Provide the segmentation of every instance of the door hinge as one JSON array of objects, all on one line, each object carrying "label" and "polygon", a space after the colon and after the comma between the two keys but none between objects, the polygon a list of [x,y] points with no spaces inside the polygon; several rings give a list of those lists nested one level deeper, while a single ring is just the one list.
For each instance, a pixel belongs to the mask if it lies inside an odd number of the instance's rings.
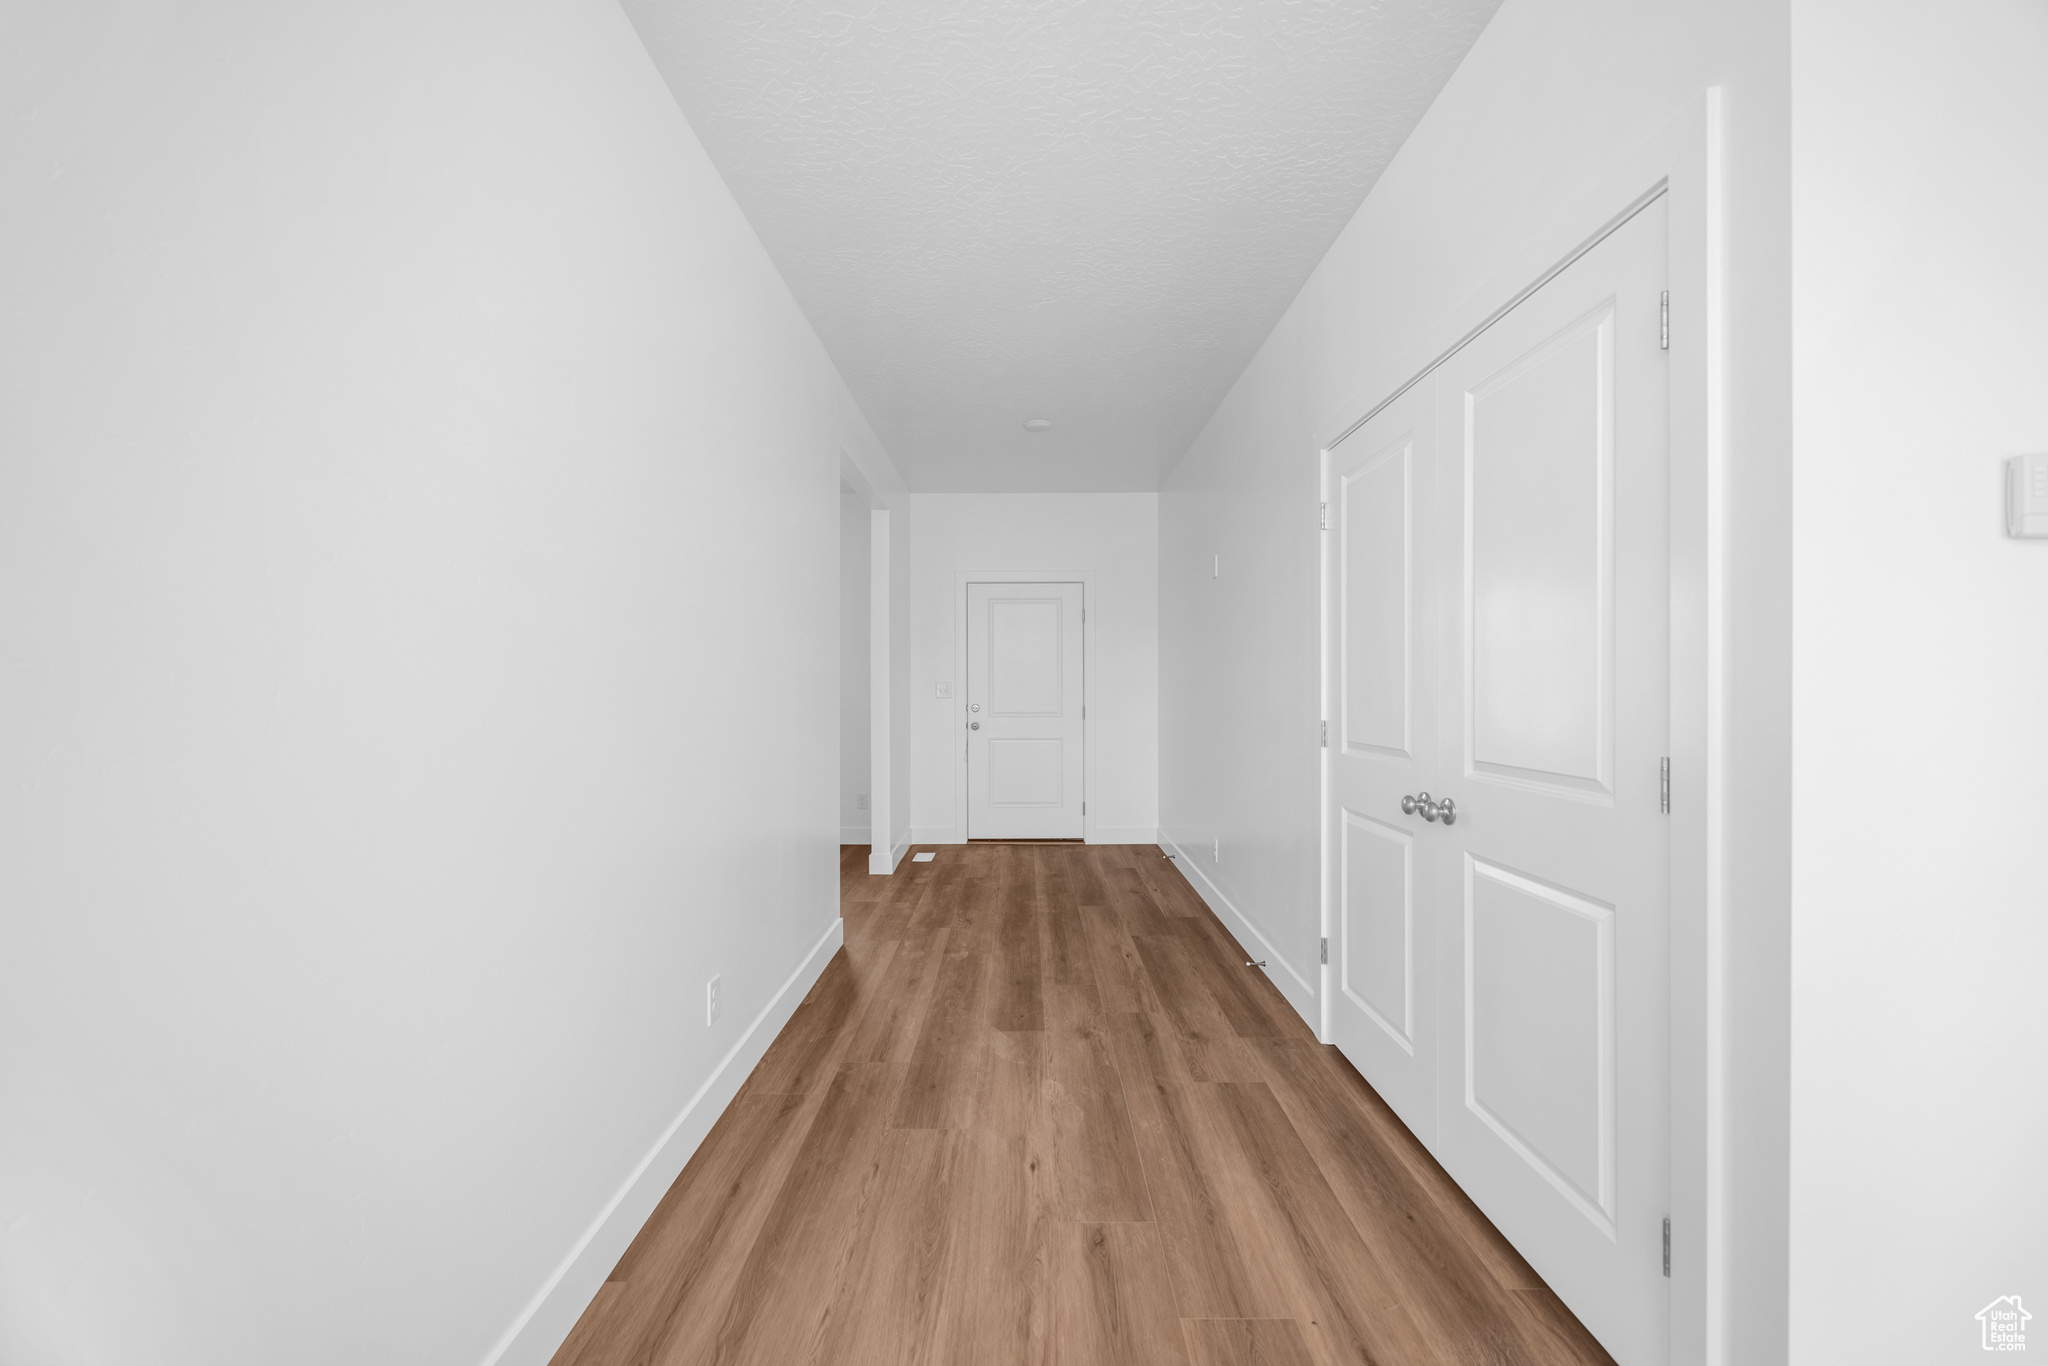
[{"label": "door hinge", "polygon": [[1319,961],[1323,964],[1329,963],[1329,941],[1327,937],[1322,937],[1320,943],[1320,957]]},{"label": "door hinge", "polygon": [[1081,814],[1086,815],[1086,804],[1084,800],[1081,804]]},{"label": "door hinge", "polygon": [[1671,1219],[1667,1217],[1663,1219],[1662,1232],[1662,1273],[1665,1278],[1671,1277]]},{"label": "door hinge", "polygon": [[1328,530],[1328,505],[1326,501],[1319,503],[1319,529],[1324,530]]},{"label": "door hinge", "polygon": [[1319,742],[1321,748],[1328,748],[1328,731],[1327,720],[1319,721]]},{"label": "door hinge", "polygon": [[1660,304],[1660,349],[1668,350],[1670,343],[1670,292],[1666,290],[1661,293]]},{"label": "door hinge", "polygon": [[1671,810],[1671,760],[1666,756],[1660,760],[1660,811],[1668,815]]}]

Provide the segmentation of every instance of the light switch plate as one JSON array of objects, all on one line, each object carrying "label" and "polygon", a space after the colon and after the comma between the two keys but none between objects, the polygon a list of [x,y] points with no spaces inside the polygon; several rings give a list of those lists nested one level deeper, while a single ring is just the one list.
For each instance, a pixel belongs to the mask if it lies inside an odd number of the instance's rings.
[{"label": "light switch plate", "polygon": [[936,682],[935,687],[935,697],[939,699],[949,699],[952,694],[950,682]]},{"label": "light switch plate", "polygon": [[2015,538],[2048,538],[2048,454],[2012,456],[2007,463],[2007,510],[2008,534]]}]

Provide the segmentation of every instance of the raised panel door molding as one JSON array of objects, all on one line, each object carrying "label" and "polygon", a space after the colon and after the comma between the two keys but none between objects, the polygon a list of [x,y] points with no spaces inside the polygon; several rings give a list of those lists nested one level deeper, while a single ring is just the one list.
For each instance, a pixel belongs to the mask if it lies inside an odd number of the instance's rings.
[{"label": "raised panel door molding", "polygon": [[1059,738],[992,738],[987,742],[988,804],[1000,807],[1058,807],[1064,804],[1062,777],[1064,745]]},{"label": "raised panel door molding", "polygon": [[1346,808],[1342,811],[1344,838],[1340,853],[1338,986],[1353,1003],[1407,1053],[1414,1054],[1415,887],[1413,837],[1410,832]]},{"label": "raised panel door molding", "polygon": [[1613,800],[1614,542],[1614,303],[1610,298],[1494,373],[1464,394],[1466,699],[1464,747],[1468,775],[1605,803]]},{"label": "raised panel door molding", "polygon": [[1610,1239],[1616,1235],[1616,1152],[1614,907],[1468,854],[1464,897],[1465,1105]]},{"label": "raised panel door molding", "polygon": [[1344,605],[1341,620],[1340,738],[1345,753],[1410,758],[1412,749],[1413,573],[1413,438],[1406,433],[1341,478],[1339,494],[1339,546]]},{"label": "raised panel door molding", "polygon": [[1057,598],[1001,598],[988,604],[988,648],[987,671],[989,695],[987,718],[1060,716],[1062,709],[1062,602]]}]

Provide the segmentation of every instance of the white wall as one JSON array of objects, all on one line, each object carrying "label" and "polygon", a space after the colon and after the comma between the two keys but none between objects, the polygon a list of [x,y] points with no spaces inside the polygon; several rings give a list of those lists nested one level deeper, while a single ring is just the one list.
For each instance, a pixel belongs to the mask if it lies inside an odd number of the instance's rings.
[{"label": "white wall", "polygon": [[1937,23],[1918,5],[1799,0],[1793,29],[1796,382],[1792,1256],[1793,1360],[1917,1363],[1979,1358],[1977,1311],[1997,1296],[2020,1293],[2035,1316],[2030,1347],[2048,1342],[2048,1018],[2042,989],[2048,930],[2048,542],[2006,539],[2000,498],[2004,456],[2048,450],[2048,178],[2048,9],[2033,0],[1974,0],[1942,7]]},{"label": "white wall", "polygon": [[[375,0],[318,6],[13,4],[0,54],[0,658],[0,1096],[0,1358],[11,1364],[479,1363],[645,1160],[654,1166],[539,1321],[563,1331],[637,1217],[722,1094],[657,1147],[757,1015],[836,925],[837,451],[885,464],[813,335],[610,0]],[[724,1017],[706,1028],[702,982],[723,974]],[[546,1360],[545,1331],[515,1344],[515,1359]]]},{"label": "white wall", "polygon": [[1311,1021],[1318,987],[1318,790],[1317,465],[1303,410],[1300,309],[1289,310],[1167,484],[1161,515],[1161,841],[1179,851],[1185,869],[1251,950],[1263,946],[1273,979]]},{"label": "white wall", "polygon": [[867,844],[871,831],[870,811],[863,805],[870,791],[870,590],[870,511],[867,498],[848,489],[842,493],[839,535],[840,747],[839,751],[840,839],[843,844]]},{"label": "white wall", "polygon": [[[911,634],[908,695],[914,736],[910,818],[916,843],[956,842],[965,838],[956,790],[960,761],[958,711],[964,680],[957,678],[961,606],[956,576],[959,571],[1085,572],[1093,575],[1090,737],[1092,747],[1088,823],[1091,839],[1102,843],[1153,842],[1158,824],[1158,497],[1155,493],[1091,494],[911,495]],[[954,684],[952,700],[936,699],[933,685],[941,680]]]},{"label": "white wall", "polygon": [[[1729,1361],[1784,1361],[1787,996],[1789,621],[1784,590],[1789,553],[1787,6],[1783,0],[1648,5],[1632,0],[1508,0],[1166,483],[1161,501],[1161,829],[1191,855],[1188,865],[1309,983],[1316,982],[1317,894],[1317,447],[1502,304],[1541,267],[1514,278],[1534,244],[1556,243],[1553,260],[1627,202],[1585,209],[1626,162],[1715,84],[1725,91],[1728,520],[1728,823],[1723,874],[1729,913],[1725,983],[1728,1305],[1681,1307],[1681,1326],[1716,1313],[1715,1340]],[[1306,1014],[1315,1004],[1288,973],[1274,975]],[[1698,1218],[1676,1233],[1683,1249],[1700,1236]],[[1212,837],[1224,845],[1220,866],[1202,852]],[[1209,555],[1221,552],[1224,576],[1208,579]]]}]

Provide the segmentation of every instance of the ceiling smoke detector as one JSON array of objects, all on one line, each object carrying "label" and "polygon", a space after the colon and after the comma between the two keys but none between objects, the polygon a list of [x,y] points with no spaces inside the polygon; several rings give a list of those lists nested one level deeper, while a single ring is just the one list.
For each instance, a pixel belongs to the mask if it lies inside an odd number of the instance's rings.
[{"label": "ceiling smoke detector", "polygon": [[1050,430],[1054,426],[1051,420],[1040,418],[1026,419],[1022,425],[1027,432],[1036,433],[1042,433]]}]

